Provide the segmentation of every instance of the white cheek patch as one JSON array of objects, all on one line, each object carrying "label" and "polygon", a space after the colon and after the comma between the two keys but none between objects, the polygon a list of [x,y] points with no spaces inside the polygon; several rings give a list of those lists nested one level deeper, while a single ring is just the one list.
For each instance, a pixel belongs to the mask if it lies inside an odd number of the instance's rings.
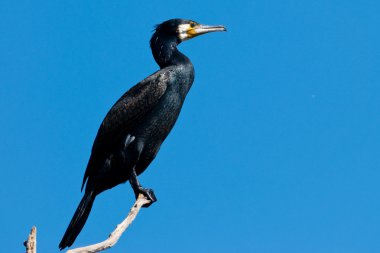
[{"label": "white cheek patch", "polygon": [[190,28],[190,24],[180,24],[178,27],[178,32],[179,38],[183,41],[187,39],[189,39],[189,37],[187,33]]}]

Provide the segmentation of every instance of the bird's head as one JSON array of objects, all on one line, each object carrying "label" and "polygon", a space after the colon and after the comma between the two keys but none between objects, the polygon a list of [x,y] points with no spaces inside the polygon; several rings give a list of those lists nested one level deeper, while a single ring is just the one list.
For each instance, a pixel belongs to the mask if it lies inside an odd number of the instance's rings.
[{"label": "bird's head", "polygon": [[173,37],[171,38],[176,38],[178,44],[184,41],[206,33],[220,31],[226,31],[226,27],[219,25],[212,26],[208,25],[203,25],[191,20],[179,19],[170,19],[156,26],[156,32],[164,36]]},{"label": "bird's head", "polygon": [[150,41],[150,44],[154,58],[161,68],[173,64],[177,64],[182,61],[183,62],[188,61],[187,57],[178,52],[176,46],[184,41],[206,33],[220,31],[226,31],[226,28],[223,26],[214,26],[202,25],[196,22],[190,20],[180,19],[172,19],[157,25],[154,33]]}]

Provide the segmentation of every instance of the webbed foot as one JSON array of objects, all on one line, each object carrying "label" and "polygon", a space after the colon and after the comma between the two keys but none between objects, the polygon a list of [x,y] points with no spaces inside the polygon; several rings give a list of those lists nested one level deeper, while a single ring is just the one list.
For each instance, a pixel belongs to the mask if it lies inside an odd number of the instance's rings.
[{"label": "webbed foot", "polygon": [[143,207],[148,207],[153,203],[157,201],[157,199],[155,195],[153,190],[148,188],[139,187],[135,192],[135,196],[137,200],[138,196],[140,193],[144,195],[147,199],[151,201],[150,203],[143,205]]}]

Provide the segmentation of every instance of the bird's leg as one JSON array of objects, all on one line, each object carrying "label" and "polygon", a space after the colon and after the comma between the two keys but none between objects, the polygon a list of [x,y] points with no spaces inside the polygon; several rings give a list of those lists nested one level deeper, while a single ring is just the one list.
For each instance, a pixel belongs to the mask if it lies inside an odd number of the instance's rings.
[{"label": "bird's leg", "polygon": [[134,192],[136,199],[137,199],[139,194],[141,193],[142,194],[148,199],[151,201],[149,204],[143,206],[143,207],[147,207],[151,205],[152,203],[157,201],[157,199],[155,195],[153,190],[148,188],[143,188],[140,184],[138,180],[137,175],[135,169],[135,167],[134,166],[131,170],[129,180],[130,183]]},{"label": "bird's leg", "polygon": [[129,181],[131,185],[135,195],[136,200],[141,192],[145,197],[151,201],[149,204],[142,206],[144,207],[148,207],[152,203],[157,201],[157,199],[152,189],[144,188],[141,186],[138,180],[136,170],[136,165],[138,162],[144,146],[142,142],[138,142],[135,147],[129,150],[127,150],[129,146],[135,139],[135,137],[131,135],[128,135],[125,141],[124,145],[124,164],[127,164],[127,160],[125,156],[125,155],[129,154],[129,156],[135,158],[128,161],[135,165],[130,169],[129,174]]}]

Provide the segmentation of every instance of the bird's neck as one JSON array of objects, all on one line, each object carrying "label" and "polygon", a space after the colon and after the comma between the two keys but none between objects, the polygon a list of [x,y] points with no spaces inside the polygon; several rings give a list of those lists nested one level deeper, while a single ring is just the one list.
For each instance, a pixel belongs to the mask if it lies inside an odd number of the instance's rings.
[{"label": "bird's neck", "polygon": [[157,63],[161,69],[168,66],[184,64],[190,63],[190,61],[185,55],[180,52],[177,48],[179,41],[175,38],[162,35],[154,35],[151,40],[150,44],[154,58]]}]

